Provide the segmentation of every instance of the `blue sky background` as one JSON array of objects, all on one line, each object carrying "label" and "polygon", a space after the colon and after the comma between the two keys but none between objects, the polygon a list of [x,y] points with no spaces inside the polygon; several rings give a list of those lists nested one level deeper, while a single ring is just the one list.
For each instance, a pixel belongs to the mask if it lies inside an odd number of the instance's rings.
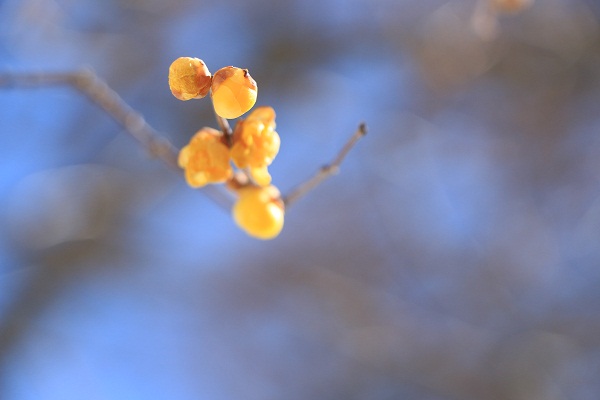
[{"label": "blue sky background", "polygon": [[271,169],[275,183],[285,194],[333,157],[362,120],[369,126],[369,135],[357,145],[336,175],[288,210],[283,234],[267,243],[247,237],[220,207],[148,155],[105,114],[70,88],[0,88],[0,398],[9,400],[50,399],[377,399],[596,399],[600,389],[600,149],[598,108],[600,91],[600,11],[592,0],[545,0],[513,15],[490,13],[483,1],[314,0],[274,1],[5,0],[0,2],[0,72],[67,71],[89,66],[178,148],[203,126],[215,126],[209,100],[179,102],[168,92],[167,66],[178,56],[201,57],[213,72],[229,64],[249,69],[259,86],[258,104],[274,106],[283,146]]}]

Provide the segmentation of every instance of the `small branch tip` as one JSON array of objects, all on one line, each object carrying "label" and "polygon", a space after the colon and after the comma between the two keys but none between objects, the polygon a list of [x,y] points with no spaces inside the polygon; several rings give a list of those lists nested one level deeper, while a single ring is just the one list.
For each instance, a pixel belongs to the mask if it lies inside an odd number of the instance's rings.
[{"label": "small branch tip", "polygon": [[363,122],[347,141],[334,159],[330,163],[325,165],[318,169],[316,173],[310,178],[292,190],[292,192],[282,198],[286,208],[296,201],[318,186],[323,181],[329,177],[338,173],[339,173],[341,163],[343,162],[349,152],[354,146],[359,139],[366,135],[367,131],[366,124]]},{"label": "small branch tip", "polygon": [[367,127],[366,123],[362,122],[360,124],[358,129],[362,136],[364,136],[366,135],[368,130]]}]

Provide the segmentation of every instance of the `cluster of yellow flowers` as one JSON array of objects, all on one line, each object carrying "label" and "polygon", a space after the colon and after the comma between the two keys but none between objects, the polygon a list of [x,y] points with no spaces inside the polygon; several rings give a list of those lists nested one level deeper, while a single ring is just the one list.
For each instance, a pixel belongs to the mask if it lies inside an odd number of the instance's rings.
[{"label": "cluster of yellow flowers", "polygon": [[[209,184],[224,183],[237,194],[237,200],[232,210],[234,220],[248,235],[261,239],[270,239],[275,237],[282,231],[284,220],[284,205],[277,187],[271,185],[271,177],[267,168],[273,161],[279,150],[280,138],[275,129],[275,113],[272,107],[256,107],[248,117],[237,122],[231,138],[227,138],[222,131],[207,127],[200,129],[180,151],[178,161],[179,165],[185,172],[186,181],[191,187],[198,188]],[[250,110],[256,102],[257,94],[257,84],[246,69],[229,66],[222,68],[212,75],[202,60],[188,57],[181,57],[174,61],[169,68],[169,86],[174,96],[183,101],[205,97],[210,93],[214,109],[217,115],[226,119],[238,118]],[[231,162],[248,177],[248,181],[241,183],[236,178]]]}]

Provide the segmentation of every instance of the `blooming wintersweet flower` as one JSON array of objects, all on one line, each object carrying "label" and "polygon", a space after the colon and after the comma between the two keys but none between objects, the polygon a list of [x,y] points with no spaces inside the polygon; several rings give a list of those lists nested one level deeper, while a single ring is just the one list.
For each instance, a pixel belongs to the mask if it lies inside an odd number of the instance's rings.
[{"label": "blooming wintersweet flower", "polygon": [[246,119],[238,121],[233,134],[233,144],[231,150],[231,159],[238,168],[247,168],[253,178],[259,185],[264,186],[269,184],[271,180],[267,167],[272,163],[280,148],[280,138],[278,134],[275,130],[275,111],[270,107],[257,107]]},{"label": "blooming wintersweet flower", "polygon": [[188,145],[181,149],[178,159],[179,166],[185,170],[185,177],[188,184],[192,187],[198,188],[211,183],[223,183],[233,175],[233,171],[230,162],[230,150],[222,141],[221,133],[214,128],[204,127],[193,136]]}]

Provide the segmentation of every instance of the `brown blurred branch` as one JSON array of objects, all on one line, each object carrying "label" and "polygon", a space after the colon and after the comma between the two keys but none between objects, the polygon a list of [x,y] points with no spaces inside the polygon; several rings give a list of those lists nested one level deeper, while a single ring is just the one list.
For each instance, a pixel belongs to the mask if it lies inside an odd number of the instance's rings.
[{"label": "brown blurred branch", "polygon": [[151,155],[161,160],[172,169],[180,170],[177,161],[178,152],[175,147],[158,132],[146,122],[142,115],[133,110],[123,99],[92,71],[88,69],[79,71],[63,73],[44,72],[40,73],[0,73],[0,87],[17,87],[21,88],[60,85],[69,85],[83,94],[108,114],[118,123]]},{"label": "brown blurred branch", "polygon": [[222,132],[225,139],[226,143],[230,148],[232,144],[232,137],[233,133],[228,121],[228,120],[220,116],[215,112],[215,117],[220,129]]},{"label": "brown blurred branch", "polygon": [[341,164],[347,155],[354,146],[358,140],[367,134],[367,128],[365,123],[361,123],[355,132],[345,144],[332,162],[321,167],[313,176],[303,183],[299,185],[287,195],[283,197],[284,204],[288,207],[302,197],[315,188],[330,176],[338,173]]}]

